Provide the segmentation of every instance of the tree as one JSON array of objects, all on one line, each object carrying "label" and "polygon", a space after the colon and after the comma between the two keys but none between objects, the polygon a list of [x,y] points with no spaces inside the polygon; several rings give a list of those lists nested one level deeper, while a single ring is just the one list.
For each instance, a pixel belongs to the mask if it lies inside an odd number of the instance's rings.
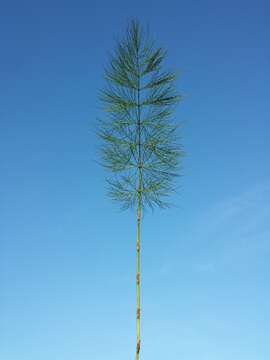
[{"label": "tree", "polygon": [[174,83],[176,78],[175,72],[162,70],[162,63],[166,54],[161,47],[156,48],[141,27],[137,20],[132,20],[128,25],[125,37],[119,41],[105,69],[106,88],[101,91],[101,99],[107,116],[105,120],[100,120],[98,134],[102,140],[101,153],[102,163],[105,168],[111,172],[111,176],[106,179],[109,186],[108,194],[112,199],[121,203],[123,209],[136,208],[137,212],[136,257],[136,360],[139,358],[141,340],[140,335],[140,228],[142,211],[148,207],[152,209],[156,207],[166,208],[170,205],[167,199],[171,192],[175,190],[174,180],[179,171],[180,159],[183,154],[178,141],[178,125],[171,118],[174,108],[181,98],[175,89]]}]

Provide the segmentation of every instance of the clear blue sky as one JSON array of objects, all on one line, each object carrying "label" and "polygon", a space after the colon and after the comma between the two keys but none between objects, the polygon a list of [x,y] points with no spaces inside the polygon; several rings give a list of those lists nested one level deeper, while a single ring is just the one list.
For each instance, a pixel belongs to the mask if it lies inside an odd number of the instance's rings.
[{"label": "clear blue sky", "polygon": [[97,141],[93,132],[93,125],[97,117],[102,115],[97,97],[108,52],[113,49],[115,37],[124,32],[127,19],[134,16],[149,26],[154,40],[168,49],[167,64],[182,71],[177,86],[186,97],[175,113],[176,118],[183,121],[182,142],[186,151],[180,195],[174,199],[177,208],[145,214],[142,226],[142,359],[225,360],[268,360],[270,356],[270,281],[270,235],[269,98],[270,68],[269,64],[270,8],[268,1],[106,1],[51,1],[2,1],[0,17],[0,168],[0,237],[0,358],[4,360],[125,360],[134,358],[135,344],[135,214],[131,212],[120,213],[105,195],[104,171],[95,163]]}]

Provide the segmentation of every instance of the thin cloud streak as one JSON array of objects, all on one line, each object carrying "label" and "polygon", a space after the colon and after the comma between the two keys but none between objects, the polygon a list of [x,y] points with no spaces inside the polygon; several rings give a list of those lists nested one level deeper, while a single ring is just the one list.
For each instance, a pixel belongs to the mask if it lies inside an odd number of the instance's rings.
[{"label": "thin cloud streak", "polygon": [[195,241],[198,247],[209,249],[202,251],[202,261],[198,263],[198,256],[196,262],[193,264],[198,272],[212,272],[217,266],[232,263],[238,264],[242,261],[250,261],[258,255],[264,256],[270,252],[270,223],[269,219],[270,215],[270,181],[267,180],[234,197],[220,202],[214,205],[205,212],[193,227],[192,238],[192,244]]}]

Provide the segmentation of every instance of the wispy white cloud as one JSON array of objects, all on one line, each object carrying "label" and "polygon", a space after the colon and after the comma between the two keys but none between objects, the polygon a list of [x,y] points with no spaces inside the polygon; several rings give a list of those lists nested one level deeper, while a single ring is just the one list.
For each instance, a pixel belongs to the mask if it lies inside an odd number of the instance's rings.
[{"label": "wispy white cloud", "polygon": [[202,273],[207,272],[205,273],[213,272],[215,268],[215,266],[213,262],[204,262],[200,263],[197,263],[196,265],[196,269],[197,271]]},{"label": "wispy white cloud", "polygon": [[208,209],[201,217],[195,227],[197,231],[192,235],[196,237],[196,243],[210,251],[212,255],[211,260],[206,254],[207,250],[203,251],[205,256],[202,256],[202,262],[195,265],[198,272],[206,272],[213,271],[214,267],[222,263],[236,263],[240,259],[248,261],[259,255],[264,255],[270,252],[270,181],[265,181],[235,196],[220,202]]}]

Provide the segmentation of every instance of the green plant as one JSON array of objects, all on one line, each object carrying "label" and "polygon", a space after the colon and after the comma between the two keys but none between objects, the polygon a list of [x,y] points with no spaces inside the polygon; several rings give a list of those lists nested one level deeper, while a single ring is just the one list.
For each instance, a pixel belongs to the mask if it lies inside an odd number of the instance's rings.
[{"label": "green plant", "polygon": [[155,206],[164,208],[170,205],[166,198],[175,190],[174,181],[179,169],[180,158],[183,154],[178,141],[177,129],[179,125],[172,120],[171,116],[175,106],[181,98],[174,87],[175,73],[171,71],[162,71],[162,62],[166,54],[162,48],[155,48],[153,43],[143,31],[138,21],[134,20],[128,24],[126,35],[123,40],[119,41],[115,51],[111,57],[109,63],[105,69],[106,87],[101,93],[101,99],[107,116],[105,120],[100,121],[98,134],[102,140],[101,153],[102,163],[112,174],[107,180],[109,187],[109,195],[112,199],[120,202],[123,209],[132,208],[137,208],[136,264],[136,321],[137,325],[136,360],[139,358],[141,340],[140,333],[140,235],[141,211],[149,206],[152,210]]}]

